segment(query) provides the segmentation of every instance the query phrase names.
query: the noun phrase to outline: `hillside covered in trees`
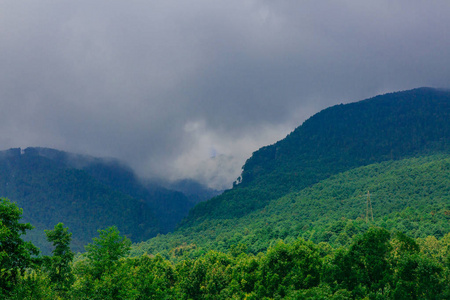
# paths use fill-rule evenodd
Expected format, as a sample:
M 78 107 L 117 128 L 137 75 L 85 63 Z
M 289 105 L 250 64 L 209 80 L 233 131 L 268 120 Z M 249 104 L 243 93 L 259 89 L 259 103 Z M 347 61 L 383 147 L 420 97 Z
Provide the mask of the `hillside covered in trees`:
M 165 258 L 177 261 L 181 257 L 197 258 L 210 250 L 227 251 L 241 242 L 250 253 L 256 254 L 267 250 L 279 240 L 294 242 L 298 237 L 317 243 L 325 242 L 334 247 L 347 247 L 355 236 L 364 232 L 371 226 L 379 226 L 389 230 L 403 232 L 414 238 L 442 237 L 449 232 L 450 206 L 450 91 L 422 88 L 414 90 L 384 95 L 355 103 L 328 108 L 312 117 L 281 141 L 256 151 L 244 166 L 241 182 L 219 196 L 196 206 L 175 232 L 133 246 L 132 253 L 138 256 L 144 253 L 161 253 Z M 367 209 L 369 197 L 372 208 L 369 213 Z
M 421 88 L 408 91 L 393 93 L 379 96 L 359 102 L 330 107 L 318 113 L 307 120 L 284 139 L 272 145 L 264 147 L 253 153 L 243 167 L 242 178 L 236 187 L 220 196 L 196 206 L 190 214 L 185 224 L 189 226 L 207 219 L 240 217 L 264 207 L 270 202 L 290 192 L 300 190 L 338 173 L 361 166 L 389 160 L 396 160 L 431 153 L 450 152 L 450 91 Z
M 177 259 L 177 252 L 172 249 L 177 247 L 195 257 L 211 249 L 226 251 L 238 243 L 245 244 L 249 252 L 255 254 L 266 250 L 278 240 L 294 241 L 299 237 L 318 243 L 326 242 L 335 247 L 346 246 L 354 235 L 364 232 L 371 226 L 375 225 L 391 230 L 403 232 L 415 238 L 425 238 L 429 236 L 440 238 L 450 231 L 450 156 L 441 154 L 374 164 L 350 170 L 333 176 L 301 191 L 293 192 L 273 201 L 265 207 L 242 217 L 223 219 L 212 219 L 192 226 L 183 226 L 173 233 L 140 243 L 133 247 L 133 253 L 140 255 L 144 253 L 160 253 L 169 259 Z M 367 219 L 367 200 L 370 200 L 372 208 Z
M 18 148 L 0 152 L 0 194 L 14 200 L 24 211 L 24 221 L 32 223 L 36 228 L 26 236 L 48 254 L 50 250 L 45 241 L 44 229 L 51 229 L 56 224 L 62 221 L 72 228 L 73 236 L 72 248 L 77 251 L 83 251 L 86 244 L 96 235 L 98 229 L 114 225 L 125 235 L 135 242 L 146 240 L 160 233 L 168 233 L 186 214 L 195 203 L 180 192 L 166 189 L 156 185 L 141 182 L 128 167 L 113 159 L 104 159 L 74 154 L 47 148 L 29 148 L 22 150 Z

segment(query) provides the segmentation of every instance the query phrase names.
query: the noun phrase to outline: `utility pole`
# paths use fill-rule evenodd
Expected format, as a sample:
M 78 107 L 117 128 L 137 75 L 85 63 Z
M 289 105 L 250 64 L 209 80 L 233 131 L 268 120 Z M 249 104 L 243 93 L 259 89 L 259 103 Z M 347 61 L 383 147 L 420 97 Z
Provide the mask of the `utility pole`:
M 367 192 L 367 196 L 366 213 L 366 223 L 368 223 L 369 219 L 369 209 L 370 211 L 372 222 L 374 221 L 373 214 L 372 204 L 370 198 L 370 191 Z

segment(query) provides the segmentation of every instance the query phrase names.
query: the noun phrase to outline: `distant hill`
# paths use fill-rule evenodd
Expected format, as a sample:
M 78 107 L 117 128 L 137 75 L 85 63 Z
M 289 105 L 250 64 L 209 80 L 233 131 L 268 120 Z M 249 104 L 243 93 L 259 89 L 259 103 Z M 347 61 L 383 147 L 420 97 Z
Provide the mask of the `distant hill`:
M 135 176 L 131 169 L 116 160 L 90 157 L 47 148 L 29 148 L 22 150 L 18 148 L 0 152 L 0 196 L 9 198 L 24 210 L 23 221 L 30 223 L 37 228 L 26 235 L 45 252 L 49 249 L 44 237 L 43 229 L 51 229 L 59 222 L 63 222 L 73 233 L 72 249 L 81 252 L 96 234 L 98 230 L 115 224 L 121 232 L 135 242 L 149 239 L 159 233 L 166 233 L 173 229 L 194 204 L 181 192 L 170 190 L 153 184 L 143 183 Z
M 173 230 L 179 221 L 188 214 L 188 210 L 195 205 L 183 193 L 173 189 L 167 189 L 155 183 L 140 180 L 128 166 L 115 159 L 109 158 L 98 158 L 85 155 L 75 154 L 47 148 L 27 148 L 24 152 L 35 152 L 40 156 L 45 157 L 65 166 L 85 171 L 95 179 L 115 190 L 144 201 L 155 214 L 158 218 L 159 228 L 159 233 L 165 233 Z
M 376 225 L 400 230 L 421 238 L 430 234 L 438 237 L 449 231 L 448 220 L 450 213 L 449 201 L 450 109 L 450 91 L 427 88 L 413 90 L 383 95 L 358 102 L 330 107 L 314 115 L 281 141 L 258 150 L 245 162 L 241 180 L 233 188 L 210 200 L 197 205 L 174 233 L 139 244 L 135 247 L 137 254 L 141 251 L 158 252 L 177 247 L 201 250 L 211 248 L 225 251 L 240 242 L 247 244 L 253 252 L 262 251 L 277 239 L 295 238 L 299 235 L 318 242 L 329 241 L 337 245 L 345 243 L 345 236 L 360 232 L 365 225 L 366 194 L 369 189 L 373 195 L 374 213 Z

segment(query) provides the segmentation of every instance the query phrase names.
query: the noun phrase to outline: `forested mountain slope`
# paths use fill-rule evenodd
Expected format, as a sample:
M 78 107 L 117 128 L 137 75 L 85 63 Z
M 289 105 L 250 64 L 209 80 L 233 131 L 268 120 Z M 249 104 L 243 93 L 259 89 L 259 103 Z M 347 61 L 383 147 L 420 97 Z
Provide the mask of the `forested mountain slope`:
M 184 224 L 188 226 L 212 219 L 225 219 L 243 216 L 265 206 L 270 202 L 292 191 L 297 191 L 312 185 L 335 174 L 361 166 L 383 161 L 399 159 L 432 153 L 449 152 L 450 146 L 450 91 L 427 88 L 421 88 L 412 90 L 383 95 L 355 103 L 330 107 L 318 113 L 307 120 L 284 139 L 270 146 L 264 147 L 253 153 L 244 165 L 240 184 L 207 202 L 198 204 L 191 212 Z
M 194 204 L 180 192 L 173 191 L 154 185 L 147 185 L 140 182 L 131 170 L 116 160 L 96 158 L 45 148 L 29 148 L 22 150 L 18 148 L 0 152 L 0 196 L 9 198 L 24 210 L 23 220 L 32 224 L 37 228 L 26 235 L 47 254 L 50 245 L 45 241 L 43 229 L 52 229 L 57 223 L 62 222 L 73 232 L 72 248 L 77 251 L 83 251 L 86 244 L 97 234 L 97 230 L 116 225 L 122 233 L 135 242 L 146 240 L 160 233 L 168 233 L 185 216 Z
M 32 223 L 36 228 L 27 235 L 32 237 L 33 242 L 45 251 L 46 246 L 43 229 L 51 229 L 59 222 L 65 223 L 73 233 L 73 249 L 80 250 L 97 234 L 97 230 L 109 226 L 115 225 L 133 240 L 137 241 L 150 238 L 158 233 L 159 227 L 157 219 L 152 211 L 144 202 L 114 190 L 103 184 L 84 171 L 66 167 L 51 160 L 33 153 L 20 153 L 20 149 L 14 149 L 0 153 L 0 194 L 13 200 L 23 209 L 23 221 Z
M 97 180 L 108 186 L 114 190 L 121 192 L 139 200 L 143 200 L 150 208 L 158 219 L 159 225 L 159 233 L 166 233 L 174 229 L 180 220 L 187 215 L 188 211 L 195 205 L 182 193 L 174 190 L 170 190 L 151 182 L 144 182 L 137 178 L 133 171 L 127 166 L 115 159 L 111 159 L 92 157 L 84 155 L 75 154 L 48 148 L 27 148 L 25 152 L 33 152 L 39 155 L 50 159 L 65 166 L 85 171 Z
M 336 247 L 347 245 L 355 234 L 362 233 L 371 226 L 381 226 L 390 230 L 398 230 L 416 238 L 424 238 L 431 235 L 439 238 L 450 232 L 450 154 L 441 154 L 394 161 L 388 161 L 357 168 L 335 175 L 301 191 L 290 193 L 243 217 L 224 219 L 211 219 L 190 227 L 179 228 L 176 232 L 135 245 L 133 254 L 152 253 L 161 253 L 170 258 L 175 259 L 179 256 L 185 255 L 196 257 L 209 249 L 213 249 L 226 252 L 240 244 L 244 244 L 248 251 L 256 254 L 263 251 L 280 239 L 291 243 L 299 237 L 318 243 L 327 242 Z M 373 210 L 373 222 L 370 213 L 366 221 L 368 190 Z
M 254 253 L 262 251 L 276 239 L 295 238 L 299 236 L 318 242 L 327 241 L 338 245 L 343 243 L 356 232 L 362 231 L 366 226 L 365 215 L 367 192 L 372 194 L 374 222 L 378 225 L 403 231 L 417 237 L 432 235 L 438 237 L 449 231 L 448 224 L 449 210 L 450 98 L 450 91 L 427 88 L 383 95 L 359 102 L 331 107 L 313 116 L 281 141 L 256 151 L 243 167 L 242 182 L 217 197 L 197 205 L 174 233 L 151 240 L 137 247 L 137 253 L 144 251 L 155 252 L 186 247 L 191 250 L 209 248 L 225 251 L 239 242 L 247 244 Z M 342 234 L 343 228 L 348 228 L 348 233 Z

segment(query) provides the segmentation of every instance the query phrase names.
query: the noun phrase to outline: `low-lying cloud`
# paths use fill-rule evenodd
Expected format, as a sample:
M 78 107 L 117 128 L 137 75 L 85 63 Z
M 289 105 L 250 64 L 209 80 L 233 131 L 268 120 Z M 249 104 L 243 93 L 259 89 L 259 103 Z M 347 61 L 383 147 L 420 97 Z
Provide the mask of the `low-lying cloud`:
M 112 156 L 129 162 L 141 176 L 173 179 L 194 178 L 212 187 L 220 188 L 229 187 L 239 175 L 242 164 L 258 148 L 282 138 L 312 114 L 328 106 L 363 99 L 381 93 L 424 86 L 447 87 L 450 77 L 450 39 L 446 38 L 450 27 L 450 3 L 446 1 L 423 2 L 419 1 L 222 1 L 46 1 L 8 1 L 3 4 L 0 16 L 0 143 L 3 149 L 11 147 L 43 146 L 100 156 Z

